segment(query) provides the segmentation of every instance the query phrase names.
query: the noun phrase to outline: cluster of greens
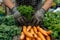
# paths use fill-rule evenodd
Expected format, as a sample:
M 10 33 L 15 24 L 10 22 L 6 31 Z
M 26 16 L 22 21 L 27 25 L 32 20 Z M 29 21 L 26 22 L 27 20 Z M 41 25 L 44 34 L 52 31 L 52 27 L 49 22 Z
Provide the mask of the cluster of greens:
M 15 20 L 13 16 L 14 15 L 7 15 L 9 16 L 5 16 L 3 19 L 3 22 L 1 22 L 9 26 L 16 25 L 18 24 Z
M 0 11 L 0 14 L 4 14 L 4 12 L 2 11 Z
M 33 7 L 24 5 L 20 5 L 18 8 L 18 10 L 21 14 L 21 15 L 26 17 L 28 21 L 29 20 L 30 20 L 32 16 L 32 15 L 34 12 Z
M 20 33 L 22 29 L 23 28 L 19 28 L 16 21 L 15 20 L 13 16 L 14 15 L 10 15 L 6 16 L 0 16 L 0 40 L 12 40 L 14 36 L 20 35 Z
M 9 16 L 4 16 L 0 17 L 0 24 L 2 24 L 2 23 L 9 26 L 16 25 L 18 24 L 15 20 L 13 16 L 14 15 L 7 15 Z
M 4 16 L 5 15 L 4 11 L 5 12 L 2 6 L 0 6 L 0 16 Z
M 47 12 L 45 15 L 45 17 L 43 21 L 44 21 L 44 26 L 49 29 L 53 31 L 52 34 L 52 36 L 58 39 L 60 39 L 60 12 L 53 13 L 51 12 Z
M 54 0 L 55 3 L 60 3 L 60 0 Z
M 14 26 L 8 26 L 4 24 L 1 24 L 0 27 L 0 40 L 12 40 L 14 36 L 19 35 L 20 35 L 20 30 L 17 26 L 13 25 Z

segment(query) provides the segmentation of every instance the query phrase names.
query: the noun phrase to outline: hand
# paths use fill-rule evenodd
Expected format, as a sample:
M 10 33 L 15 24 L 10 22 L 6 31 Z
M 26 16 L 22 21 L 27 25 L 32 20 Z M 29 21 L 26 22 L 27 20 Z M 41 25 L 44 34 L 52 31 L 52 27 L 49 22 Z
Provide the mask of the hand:
M 14 17 L 17 22 L 18 20 L 18 23 L 22 25 L 26 25 L 26 23 L 27 21 L 25 17 L 22 17 L 20 12 L 15 8 L 13 8 L 12 11 L 13 14 L 14 12 Z
M 20 25 L 27 25 L 27 21 L 25 17 L 22 16 L 16 19 Z
M 19 12 L 15 13 L 14 12 L 14 17 L 17 22 L 18 20 L 18 23 L 22 25 L 26 25 L 27 20 L 26 19 L 25 17 L 21 16 Z
M 39 25 L 40 22 L 42 22 L 42 20 L 44 17 L 45 10 L 43 9 L 41 9 L 37 11 L 33 16 L 31 21 L 32 25 Z

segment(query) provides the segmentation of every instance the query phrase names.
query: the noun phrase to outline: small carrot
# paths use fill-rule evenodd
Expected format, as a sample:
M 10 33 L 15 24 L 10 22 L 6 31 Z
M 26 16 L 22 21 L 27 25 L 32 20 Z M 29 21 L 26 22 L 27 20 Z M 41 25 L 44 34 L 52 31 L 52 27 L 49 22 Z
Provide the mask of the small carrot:
M 31 38 L 27 37 L 26 36 L 26 40 L 31 40 Z
M 51 40 L 50 37 L 51 36 L 46 36 L 46 40 Z
M 41 38 L 41 40 L 46 40 L 43 34 L 39 32 L 36 34 L 40 37 L 38 38 Z
M 33 35 L 34 34 L 34 30 L 31 28 L 31 34 Z
M 35 40 L 35 38 L 31 39 L 34 40 Z
M 27 29 L 28 32 L 31 28 L 31 26 L 28 26 Z
M 23 32 L 22 31 L 20 38 L 20 40 L 23 40 L 25 36 Z
M 23 26 L 23 31 L 25 35 L 29 37 L 33 37 L 33 35 L 26 30 L 26 26 Z
M 38 26 L 37 27 L 38 31 L 45 35 L 46 36 L 48 36 L 47 32 Z
M 34 38 L 37 38 L 38 37 L 34 32 Z
M 41 38 L 37 37 L 36 40 L 41 40 Z
M 35 33 L 37 33 L 37 29 L 34 25 L 33 29 Z
M 53 32 L 50 30 L 46 32 L 48 33 L 47 34 L 49 35 Z

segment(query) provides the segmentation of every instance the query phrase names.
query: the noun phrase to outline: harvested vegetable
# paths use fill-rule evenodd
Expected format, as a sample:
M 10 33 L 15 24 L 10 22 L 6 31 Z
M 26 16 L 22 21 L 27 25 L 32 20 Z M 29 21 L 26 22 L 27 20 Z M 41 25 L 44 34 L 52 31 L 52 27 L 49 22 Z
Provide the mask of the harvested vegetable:
M 28 26 L 27 29 L 28 32 L 31 28 L 31 26 Z
M 38 37 L 37 34 L 34 33 L 34 38 L 37 38 Z
M 36 40 L 41 40 L 41 38 L 37 37 Z
M 33 29 L 35 33 L 37 33 L 37 29 L 34 25 Z
M 55 0 L 53 1 L 57 4 L 60 3 L 60 0 Z
M 29 37 L 33 37 L 33 35 L 26 30 L 26 26 L 23 26 L 23 31 L 25 35 Z
M 14 25 L 12 26 L 8 26 L 4 24 L 1 24 L 0 27 L 0 40 L 12 40 L 14 36 L 20 35 L 21 31 L 21 28 L 18 28 L 18 27 Z
M 42 40 L 46 40 L 43 34 L 39 32 L 37 33 L 38 35 L 41 39 Z
M 5 16 L 3 20 L 3 23 L 6 25 L 10 26 L 14 25 L 18 25 L 18 24 L 15 20 L 13 15 L 7 15 L 9 16 Z
M 48 37 L 47 35 L 46 40 L 51 40 L 49 35 Z
M 26 40 L 31 40 L 31 38 L 27 37 L 26 36 Z
M 36 40 L 34 38 L 31 40 Z
M 5 11 L 3 7 L 1 5 L 0 7 L 0 16 L 5 16 Z
M 22 15 L 23 16 L 24 16 L 28 19 L 26 20 L 31 20 L 32 15 L 34 12 L 33 7 L 31 6 L 21 5 L 17 8 L 18 10 Z
M 7 15 L 9 16 L 4 16 L 0 17 L 0 24 L 4 24 L 10 26 L 14 25 L 18 26 L 18 24 L 14 18 L 14 16 L 12 15 Z
M 38 28 L 43 30 L 43 29 L 39 27 L 41 26 L 34 27 L 36 26 L 31 27 L 33 26 L 23 26 L 23 28 L 22 32 L 24 33 L 25 37 L 22 37 L 23 40 L 48 40 L 49 39 L 50 40 L 50 35 L 49 37 L 50 33 L 50 29 L 49 31 L 46 31 L 47 36 L 42 33 L 40 33 L 42 32 L 38 30 Z M 28 32 L 27 30 L 28 28 Z M 23 36 L 22 34 L 21 36 Z M 45 30 L 44 31 L 45 33 Z M 49 34 L 48 35 L 48 33 L 49 33 Z
M 24 33 L 22 31 L 20 38 L 20 40 L 23 40 L 25 37 Z
M 34 32 L 33 28 L 31 28 L 31 29 L 31 33 L 33 36 Z
M 38 26 L 37 27 L 38 31 L 45 35 L 46 36 L 48 36 L 46 31 L 44 30 Z
M 53 32 L 50 30 L 46 32 L 48 33 L 47 34 L 49 35 Z
M 56 13 L 51 12 L 47 12 L 45 15 L 44 20 L 43 18 L 44 26 L 45 27 L 50 30 L 52 30 L 51 36 L 52 36 L 57 39 L 60 39 L 60 12 L 54 12 Z

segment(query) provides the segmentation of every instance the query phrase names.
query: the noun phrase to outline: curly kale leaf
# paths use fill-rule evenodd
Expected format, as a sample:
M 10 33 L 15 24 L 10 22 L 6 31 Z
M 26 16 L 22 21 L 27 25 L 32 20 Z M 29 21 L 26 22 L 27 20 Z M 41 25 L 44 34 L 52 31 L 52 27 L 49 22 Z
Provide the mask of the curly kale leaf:
M 60 32 L 60 12 L 53 13 L 51 12 L 47 12 L 45 15 L 44 20 L 43 18 L 44 25 L 45 27 L 53 31 L 52 35 L 53 34 L 52 36 L 56 38 L 60 39 L 60 34 L 59 36 Z

